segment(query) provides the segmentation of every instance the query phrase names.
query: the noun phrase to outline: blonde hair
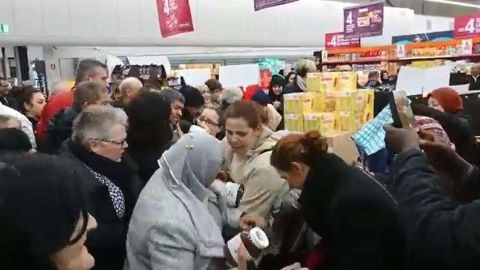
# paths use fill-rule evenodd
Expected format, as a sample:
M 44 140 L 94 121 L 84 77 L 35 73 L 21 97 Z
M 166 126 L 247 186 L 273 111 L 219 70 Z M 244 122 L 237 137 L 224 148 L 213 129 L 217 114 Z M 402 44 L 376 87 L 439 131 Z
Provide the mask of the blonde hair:
M 295 68 L 297 75 L 301 76 L 302 78 L 306 77 L 306 74 L 311 72 L 315 72 L 316 70 L 316 65 L 314 61 L 307 59 L 300 59 L 296 64 L 296 68 Z

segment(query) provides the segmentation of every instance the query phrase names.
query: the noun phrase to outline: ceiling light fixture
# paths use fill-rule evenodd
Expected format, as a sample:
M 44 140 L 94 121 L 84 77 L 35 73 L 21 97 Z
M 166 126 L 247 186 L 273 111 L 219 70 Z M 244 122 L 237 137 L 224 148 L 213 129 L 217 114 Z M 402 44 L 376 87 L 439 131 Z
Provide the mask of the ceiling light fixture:
M 480 5 L 476 4 L 472 4 L 468 3 L 455 1 L 445 0 L 423 0 L 427 2 L 432 2 L 446 4 L 459 6 L 468 7 L 476 8 L 480 8 Z

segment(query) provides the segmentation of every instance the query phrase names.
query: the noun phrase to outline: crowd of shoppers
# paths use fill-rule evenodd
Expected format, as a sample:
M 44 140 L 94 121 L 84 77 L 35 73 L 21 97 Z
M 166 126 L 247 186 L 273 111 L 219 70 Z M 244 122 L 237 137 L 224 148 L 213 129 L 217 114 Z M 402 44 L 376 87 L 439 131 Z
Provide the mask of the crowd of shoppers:
M 0 269 L 139 269 L 230 269 L 229 258 L 236 257 L 237 269 L 330 269 L 339 270 L 362 269 L 477 269 L 480 262 L 479 220 L 476 216 L 480 191 L 480 175 L 469 118 L 463 114 L 463 105 L 459 95 L 449 88 L 436 89 L 428 95 L 428 106 L 412 105 L 416 121 L 415 127 L 405 129 L 385 126 L 387 152 L 393 155 L 387 174 L 373 175 L 359 167 L 351 166 L 329 150 L 328 140 L 315 130 L 304 133 L 274 132 L 283 129 L 283 94 L 304 91 L 306 73 L 315 68 L 312 61 L 302 60 L 287 77 L 273 75 L 268 89 L 257 89 L 247 102 L 240 88 L 225 88 L 215 79 L 207 80 L 204 85 L 193 87 L 182 82 L 178 90 L 158 86 L 153 78 L 144 86 L 138 78 L 128 77 L 118 82 L 118 95 L 112 101 L 106 87 L 107 69 L 103 63 L 87 59 L 79 63 L 73 90 L 56 83 L 58 93 L 46 100 L 42 93 L 29 86 L 13 88 L 0 78 L 0 227 L 4 233 L 0 246 Z M 252 251 L 253 238 L 244 236 L 253 227 L 261 228 L 269 238 L 269 246 L 259 253 Z M 232 186 L 238 187 L 239 192 L 232 202 Z M 241 238 L 232 255 L 231 244 Z

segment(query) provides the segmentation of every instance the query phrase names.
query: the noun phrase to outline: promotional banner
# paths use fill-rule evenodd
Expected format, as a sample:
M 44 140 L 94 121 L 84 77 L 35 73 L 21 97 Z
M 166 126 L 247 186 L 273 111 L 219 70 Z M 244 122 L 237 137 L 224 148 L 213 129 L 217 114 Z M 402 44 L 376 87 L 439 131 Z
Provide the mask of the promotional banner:
M 157 8 L 161 33 L 162 37 L 167 37 L 182 33 L 189 32 L 194 30 L 190 8 L 189 4 L 189 0 L 157 0 Z
M 365 37 L 383 35 L 384 7 L 384 2 L 376 2 L 378 3 L 373 3 L 361 5 L 350 7 L 344 8 L 344 33 L 346 37 Z
M 343 48 L 350 48 L 359 47 L 361 46 L 361 42 L 359 37 L 352 37 L 348 38 L 342 33 L 344 32 L 337 32 L 333 33 L 326 33 L 325 36 L 325 47 L 328 51 L 328 49 Z
M 267 8 L 281 5 L 297 1 L 299 0 L 254 0 L 254 5 L 255 11 L 256 11 Z
M 395 36 L 392 37 L 392 44 L 395 45 L 399 45 L 411 43 L 416 43 L 428 41 L 437 41 L 448 40 L 453 39 L 454 34 L 453 31 L 440 31 L 442 32 L 421 33 L 409 35 Z
M 471 37 L 480 36 L 480 12 L 469 14 L 463 16 L 455 17 L 454 22 L 454 37 L 457 38 L 464 38 Z

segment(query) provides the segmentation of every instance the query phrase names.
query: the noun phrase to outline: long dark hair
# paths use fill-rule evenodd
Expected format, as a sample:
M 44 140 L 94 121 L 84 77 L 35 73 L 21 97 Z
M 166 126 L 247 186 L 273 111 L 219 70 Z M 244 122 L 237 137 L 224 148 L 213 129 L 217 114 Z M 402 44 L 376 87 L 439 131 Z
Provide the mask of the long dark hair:
M 170 142 L 173 136 L 173 132 L 170 125 L 171 106 L 169 102 L 157 92 L 142 92 L 132 100 L 126 110 L 129 119 L 129 127 L 127 140 L 130 148 L 137 149 L 147 149 L 153 147 L 161 147 Z
M 0 261 L 3 269 L 55 269 L 50 257 L 60 250 L 79 241 L 87 228 L 88 216 L 82 191 L 80 184 L 82 180 L 73 164 L 54 156 L 40 155 L 8 154 L 0 157 L 0 213 L 0 229 L 3 234 L 0 244 Z M 83 218 L 80 231 L 75 232 L 78 222 Z
M 25 103 L 30 104 L 31 104 L 33 96 L 36 92 L 41 93 L 41 90 L 37 89 L 36 89 L 32 86 L 22 86 L 24 87 L 19 87 L 13 90 L 12 91 L 12 92 L 18 103 L 20 112 L 25 115 L 26 115 L 27 112 L 25 107 Z
M 273 91 L 273 87 L 276 86 L 280 86 L 283 88 L 286 84 L 285 85 L 285 80 L 282 76 L 278 75 L 273 75 L 270 82 L 268 95 L 270 99 L 270 102 L 277 101 L 283 102 L 283 93 L 279 95 L 276 95 Z

